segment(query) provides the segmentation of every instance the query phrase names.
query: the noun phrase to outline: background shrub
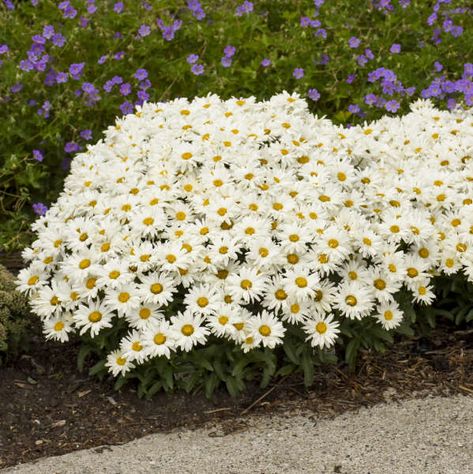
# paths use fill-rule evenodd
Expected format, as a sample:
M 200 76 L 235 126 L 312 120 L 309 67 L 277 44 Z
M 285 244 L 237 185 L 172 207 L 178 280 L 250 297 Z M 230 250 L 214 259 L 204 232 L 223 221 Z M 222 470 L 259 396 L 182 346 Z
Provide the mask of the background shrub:
M 16 285 L 14 276 L 10 273 L 0 264 L 0 363 L 9 355 L 13 355 L 22 347 L 24 347 L 26 333 L 31 324 L 32 319 L 29 313 L 27 297 L 15 290 Z
M 118 115 L 130 112 L 135 104 L 150 101 L 166 100 L 179 96 L 193 97 L 213 92 L 224 97 L 253 95 L 262 100 L 282 90 L 297 91 L 307 98 L 313 112 L 328 115 L 339 123 L 354 123 L 374 119 L 384 114 L 403 113 L 413 98 L 431 97 L 442 107 L 473 104 L 472 11 L 469 0 L 340 0 L 326 3 L 322 0 L 262 0 L 253 2 L 228 0 L 112 1 L 65 1 L 35 0 L 18 2 L 4 0 L 0 8 L 0 121 L 3 127 L 0 148 L 0 246 L 7 250 L 19 249 L 31 241 L 29 226 L 35 214 L 44 214 L 48 204 L 56 199 L 73 154 L 101 137 L 101 132 Z

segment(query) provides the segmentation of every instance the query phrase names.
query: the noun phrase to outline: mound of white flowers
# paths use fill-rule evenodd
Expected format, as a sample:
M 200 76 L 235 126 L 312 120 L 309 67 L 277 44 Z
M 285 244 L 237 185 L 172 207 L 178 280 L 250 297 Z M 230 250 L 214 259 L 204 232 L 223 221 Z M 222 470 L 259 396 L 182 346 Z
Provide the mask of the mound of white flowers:
M 396 328 L 403 318 L 396 296 L 405 292 L 416 302 L 430 304 L 434 298 L 431 281 L 434 275 L 462 272 L 473 282 L 473 111 L 437 111 L 429 102 L 416 102 L 410 114 L 347 129 L 313 116 L 300 96 L 284 93 L 258 103 L 254 98 L 223 100 L 216 96 L 145 105 L 107 129 L 105 139 L 75 157 L 63 193 L 49 211 L 32 226 L 39 236 L 23 256 L 31 264 L 19 274 L 18 288 L 30 296 L 33 311 L 41 317 L 47 337 L 66 342 L 71 332 L 89 333 L 93 337 L 124 319 L 130 331 L 109 355 L 107 365 L 116 376 L 153 357 L 169 357 L 176 350 L 189 351 L 207 341 L 210 334 L 233 341 L 247 351 L 258 346 L 273 347 L 283 342 L 287 325 L 301 325 L 311 346 L 323 348 L 334 345 L 342 319 L 376 318 L 385 329 Z

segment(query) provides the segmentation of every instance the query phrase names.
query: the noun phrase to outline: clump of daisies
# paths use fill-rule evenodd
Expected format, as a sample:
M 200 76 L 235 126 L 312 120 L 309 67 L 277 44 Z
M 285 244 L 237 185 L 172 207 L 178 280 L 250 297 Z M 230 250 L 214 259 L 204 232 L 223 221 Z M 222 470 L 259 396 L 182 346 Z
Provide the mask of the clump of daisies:
M 245 351 L 282 344 L 289 325 L 300 326 L 312 347 L 330 348 L 338 338 L 341 320 L 374 318 L 387 330 L 398 327 L 403 317 L 397 296 L 407 293 L 413 302 L 431 304 L 434 298 L 432 278 L 438 274 L 452 275 L 461 272 L 473 282 L 473 115 L 471 111 L 438 111 L 427 100 L 414 103 L 410 114 L 346 129 L 309 113 L 306 103 L 296 94 L 281 93 L 262 103 L 253 98 L 222 100 L 216 96 L 144 105 L 106 130 L 104 139 L 75 156 L 60 199 L 32 227 L 39 237 L 23 255 L 30 265 L 19 274 L 18 289 L 29 295 L 33 311 L 43 320 L 45 337 L 66 342 L 72 333 L 89 333 L 92 338 L 123 320 L 130 329 L 108 357 L 107 366 L 114 375 L 122 374 L 152 358 L 165 357 L 206 344 L 210 335 L 232 341 Z

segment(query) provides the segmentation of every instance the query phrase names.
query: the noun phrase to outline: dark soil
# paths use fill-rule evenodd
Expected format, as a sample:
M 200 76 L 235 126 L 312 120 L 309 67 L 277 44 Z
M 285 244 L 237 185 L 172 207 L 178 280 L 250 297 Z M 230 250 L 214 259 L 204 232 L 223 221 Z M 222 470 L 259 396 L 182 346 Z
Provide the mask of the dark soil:
M 357 371 L 351 374 L 344 365 L 316 368 L 315 386 L 307 390 L 298 376 L 285 378 L 265 389 L 250 387 L 245 394 L 235 399 L 219 391 L 211 402 L 202 395 L 159 394 L 150 401 L 139 399 L 133 388 L 127 387 L 116 393 L 110 380 L 101 382 L 76 371 L 77 347 L 71 344 L 45 343 L 38 333 L 28 353 L 5 366 L 0 366 L 0 468 L 46 456 L 57 455 L 80 449 L 124 443 L 150 433 L 167 431 L 177 427 L 193 428 L 206 423 L 219 423 L 216 436 L 240 429 L 248 413 L 257 414 L 272 413 L 293 408 L 310 411 L 319 416 L 328 416 L 389 400 L 432 395 L 473 394 L 473 330 L 456 331 L 451 327 L 436 330 L 428 339 L 421 338 L 399 341 L 393 349 L 384 354 L 363 353 Z

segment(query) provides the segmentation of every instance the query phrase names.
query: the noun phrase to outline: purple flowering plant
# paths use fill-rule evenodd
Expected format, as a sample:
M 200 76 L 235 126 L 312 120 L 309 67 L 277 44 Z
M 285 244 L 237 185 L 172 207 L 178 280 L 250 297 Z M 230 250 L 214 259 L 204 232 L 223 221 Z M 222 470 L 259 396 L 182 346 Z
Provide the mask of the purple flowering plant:
M 216 93 L 223 97 L 251 95 L 264 99 L 284 90 L 296 91 L 306 98 L 311 110 L 341 123 L 356 123 L 405 112 L 410 102 L 420 97 L 432 99 L 440 107 L 473 106 L 473 8 L 467 0 L 412 2 L 408 0 L 371 0 L 362 6 L 354 0 L 285 2 L 261 1 L 210 2 L 203 0 L 169 1 L 159 7 L 154 1 L 130 0 L 103 2 L 84 0 L 10 2 L 15 8 L 6 8 L 0 16 L 0 31 L 4 32 L 0 40 L 0 121 L 2 125 L 1 156 L 0 223 L 0 246 L 10 250 L 29 243 L 30 236 L 24 230 L 41 206 L 32 207 L 32 203 L 49 203 L 57 197 L 73 154 L 86 150 L 89 141 L 100 139 L 103 130 L 118 116 L 131 113 L 144 101 L 158 101 Z

